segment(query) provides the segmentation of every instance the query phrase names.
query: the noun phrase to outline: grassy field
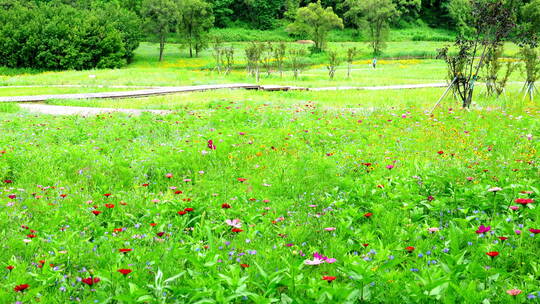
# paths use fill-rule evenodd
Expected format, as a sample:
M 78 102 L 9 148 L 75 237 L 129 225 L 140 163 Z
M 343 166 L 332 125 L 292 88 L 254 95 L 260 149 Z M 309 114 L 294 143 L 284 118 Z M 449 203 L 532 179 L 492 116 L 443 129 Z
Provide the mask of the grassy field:
M 332 93 L 281 93 L 275 97 L 269 93 L 224 91 L 217 102 L 203 97 L 214 92 L 187 95 L 184 110 L 170 116 L 144 116 L 104 115 L 89 118 L 37 116 L 21 112 L 0 114 L 0 183 L 1 197 L 0 228 L 3 238 L 0 260 L 5 268 L 0 297 L 3 303 L 23 302 L 144 303 L 359 303 L 440 302 L 444 303 L 519 302 L 538 295 L 539 244 L 537 199 L 540 186 L 538 164 L 538 105 L 524 104 L 520 110 L 450 110 L 447 104 L 431 118 L 423 108 L 411 102 L 415 95 L 398 97 L 392 108 L 357 111 L 324 108 L 324 100 L 336 98 Z M 523 290 L 515 299 L 505 292 L 512 289 Z M 29 285 L 25 292 L 12 291 L 23 283 Z M 195 111 L 200 100 L 209 111 Z M 355 106 L 357 102 L 349 99 L 340 105 Z M 480 226 L 489 226 L 491 230 L 480 234 Z M 365 99 L 382 98 L 367 92 Z M 489 192 L 493 187 L 502 187 L 501 191 Z
M 132 88 L 120 88 L 100 87 L 96 86 L 94 87 L 30 87 L 13 87 L 15 88 L 3 87 L 5 88 L 0 87 L 0 97 L 16 96 L 20 96 L 58 94 L 88 93 L 109 92 L 120 91 L 124 91 L 135 90 Z
M 133 63 L 122 69 L 107 70 L 46 72 L 6 69 L 0 71 L 0 85 L 58 85 L 62 84 L 105 85 L 139 85 L 162 86 L 187 85 L 245 82 L 254 83 L 255 79 L 246 75 L 244 52 L 245 43 L 234 43 L 236 68 L 230 75 L 219 75 L 214 69 L 215 63 L 210 50 L 204 51 L 199 58 L 188 58 L 186 51 L 173 44 L 167 45 L 165 59 L 162 63 L 157 61 L 157 44 L 143 43 L 137 52 Z M 329 81 L 326 66 L 326 55 L 322 54 L 313 55 L 309 59 L 311 65 L 296 81 L 289 70 L 282 78 L 275 72 L 268 76 L 264 72 L 259 83 L 266 84 L 280 84 L 312 87 L 323 86 L 364 86 L 442 82 L 446 79 L 446 68 L 442 61 L 433 59 L 423 60 L 413 59 L 418 56 L 432 58 L 436 55 L 436 49 L 444 45 L 444 42 L 390 42 L 384 57 L 403 59 L 395 60 L 380 59 L 376 71 L 368 66 L 371 62 L 367 43 L 331 43 L 329 47 L 343 50 L 353 45 L 362 49 L 359 58 L 354 64 L 351 80 L 346 77 L 346 67 L 344 63 L 337 72 L 335 81 Z M 518 47 L 509 44 L 506 49 L 506 56 L 515 56 Z M 522 81 L 521 72 L 516 72 L 512 77 L 512 81 Z M 297 45 L 289 44 L 289 47 L 306 47 Z
M 375 91 L 300 91 L 278 92 L 223 90 L 129 99 L 85 100 L 49 100 L 49 105 L 175 110 L 167 115 L 144 114 L 138 117 L 116 113 L 85 117 L 37 115 L 26 112 L 13 103 L 0 103 L 0 228 L 2 239 L 0 261 L 4 271 L 0 285 L 0 303 L 485 303 L 539 303 L 540 258 L 539 163 L 540 106 L 537 101 L 523 100 L 520 88 L 521 74 L 516 72 L 505 94 L 499 98 L 486 97 L 484 86 L 477 86 L 473 108 L 464 111 L 450 95 L 432 115 L 428 112 L 443 92 L 443 88 Z M 237 68 L 228 77 L 214 72 L 210 50 L 191 60 L 175 45 L 168 45 L 165 62 L 158 63 L 156 45 L 145 43 L 138 49 L 134 62 L 124 69 L 65 72 L 0 69 L 0 85 L 41 85 L 45 88 L 0 88 L 1 96 L 117 90 L 98 86 L 125 85 L 165 86 L 241 82 L 255 82 L 243 71 L 243 43 L 237 43 Z M 446 71 L 443 62 L 431 59 L 380 59 L 378 69 L 370 69 L 366 44 L 356 43 L 365 52 L 355 63 L 352 79 L 346 79 L 343 65 L 334 81 L 328 81 L 322 54 L 312 56 L 312 66 L 296 81 L 291 75 L 262 77 L 261 83 L 319 87 L 344 85 L 365 86 L 445 82 Z M 387 57 L 429 56 L 444 42 L 391 42 Z M 87 85 L 82 88 L 46 87 L 60 84 Z M 351 43 L 332 43 L 332 48 L 349 47 Z M 515 46 L 507 47 L 507 57 L 515 53 Z

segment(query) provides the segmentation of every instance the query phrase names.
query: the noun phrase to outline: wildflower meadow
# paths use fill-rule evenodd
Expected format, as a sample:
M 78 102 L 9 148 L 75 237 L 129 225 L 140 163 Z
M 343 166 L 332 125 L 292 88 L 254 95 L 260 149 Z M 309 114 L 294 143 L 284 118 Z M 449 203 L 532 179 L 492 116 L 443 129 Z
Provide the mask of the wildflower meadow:
M 0 260 L 3 270 L 0 297 L 2 303 L 340 303 L 396 303 L 400 302 L 443 303 L 537 303 L 540 296 L 539 231 L 538 110 L 531 107 L 518 112 L 495 109 L 466 111 L 443 106 L 432 115 L 419 107 L 374 109 L 328 108 L 314 102 L 286 105 L 277 103 L 216 101 L 201 109 L 178 111 L 166 116 L 111 114 L 92 116 L 39 116 L 21 113 L 1 114 L 0 161 L 0 228 L 3 238 Z

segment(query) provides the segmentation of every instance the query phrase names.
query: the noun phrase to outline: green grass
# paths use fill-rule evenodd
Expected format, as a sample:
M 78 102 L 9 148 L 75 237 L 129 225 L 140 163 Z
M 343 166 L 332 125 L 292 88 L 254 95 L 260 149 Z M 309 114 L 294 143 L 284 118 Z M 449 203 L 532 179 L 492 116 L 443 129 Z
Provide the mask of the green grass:
M 425 107 L 417 105 L 415 96 L 436 96 L 435 91 L 404 91 L 405 97 L 395 96 L 394 106 L 366 111 L 326 107 L 326 103 L 347 106 L 361 105 L 373 98 L 387 99 L 386 106 L 391 104 L 390 93 L 358 92 L 358 99 L 330 92 L 313 95 L 309 93 L 209 92 L 175 96 L 185 108 L 171 115 L 63 117 L 18 113 L 0 113 L 0 226 L 3 247 L 0 257 L 4 273 L 0 291 L 2 302 L 66 303 L 78 299 L 83 303 L 116 301 L 120 303 L 262 303 L 285 301 L 297 303 L 399 303 L 451 303 L 512 302 L 506 291 L 515 288 L 523 291 L 516 301 L 538 292 L 538 237 L 527 230 L 539 229 L 538 192 L 540 188 L 538 160 L 539 108 L 537 104 L 523 104 L 521 109 L 450 110 L 447 103 L 432 117 L 424 113 Z M 531 197 L 536 201 L 513 212 L 508 207 L 518 198 Z M 315 252 L 337 261 L 310 267 Z M 241 232 L 233 232 L 225 220 L 240 219 Z M 490 226 L 493 234 L 476 235 L 479 225 Z M 19 284 L 30 284 L 26 292 L 18 293 L 12 289 Z M 99 282 L 89 287 L 80 278 L 99 278 Z M 118 272 L 119 268 L 133 270 L 126 278 Z M 495 186 L 504 188 L 496 194 L 486 191 Z M 324 275 L 337 277 L 332 283 L 322 280 Z M 493 259 L 485 253 L 494 251 L 501 253 Z M 133 249 L 127 253 L 119 253 L 122 248 Z M 217 149 L 208 148 L 210 139 Z M 440 231 L 428 233 L 430 227 Z
M 125 91 L 134 90 L 134 88 L 120 88 L 98 87 L 33 87 L 29 88 L 21 87 L 1 88 L 0 86 L 0 97 L 21 96 L 28 95 L 26 96 L 37 95 L 64 94 L 87 93 L 109 92 L 120 91 Z
M 51 105 L 116 108 L 141 109 L 174 110 L 182 111 L 187 109 L 196 110 L 214 109 L 217 105 L 224 106 L 231 104 L 240 104 L 244 106 L 258 106 L 265 104 L 270 106 L 295 107 L 300 107 L 307 103 L 311 103 L 324 108 L 373 108 L 382 109 L 414 107 L 431 109 L 444 92 L 444 88 L 428 88 L 426 89 L 367 91 L 301 91 L 275 92 L 240 90 L 223 90 L 187 93 L 131 99 L 101 99 L 79 100 L 53 100 L 46 102 Z M 483 108 L 520 109 L 535 104 L 522 100 L 522 94 L 518 92 L 519 86 L 511 85 L 506 95 L 496 99 L 486 96 L 484 87 L 479 87 L 475 95 L 475 106 Z M 460 108 L 460 104 L 449 95 L 442 103 L 444 107 Z

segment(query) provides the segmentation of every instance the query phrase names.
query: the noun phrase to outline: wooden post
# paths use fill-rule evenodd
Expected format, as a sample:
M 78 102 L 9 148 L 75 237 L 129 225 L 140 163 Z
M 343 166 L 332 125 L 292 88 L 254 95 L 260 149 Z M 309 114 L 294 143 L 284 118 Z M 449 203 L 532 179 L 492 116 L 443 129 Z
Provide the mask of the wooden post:
M 456 76 L 449 86 L 447 88 L 443 95 L 441 97 L 435 105 L 430 112 L 430 116 L 436 108 L 442 101 L 446 96 L 450 90 L 454 85 L 458 77 Z

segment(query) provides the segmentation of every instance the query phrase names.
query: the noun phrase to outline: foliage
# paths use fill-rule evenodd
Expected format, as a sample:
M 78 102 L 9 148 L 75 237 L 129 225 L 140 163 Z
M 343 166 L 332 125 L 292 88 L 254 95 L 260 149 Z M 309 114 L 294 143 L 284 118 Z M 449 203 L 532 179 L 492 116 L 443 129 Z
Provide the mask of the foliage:
M 213 27 L 214 18 L 211 6 L 203 0 L 179 0 L 178 5 L 177 3 L 180 23 L 179 21 L 179 31 L 181 39 L 188 46 L 191 58 L 194 50 L 197 56 L 201 50 L 207 47 L 209 30 Z
M 245 55 L 247 63 L 247 72 L 253 76 L 258 83 L 260 76 L 260 68 L 262 55 L 265 48 L 264 44 L 257 42 L 251 42 L 245 49 Z
M 474 88 L 479 75 L 480 70 L 484 67 L 486 58 L 490 52 L 494 52 L 500 45 L 514 27 L 514 13 L 505 4 L 504 0 L 471 0 L 470 4 L 471 6 L 472 17 L 468 22 L 470 29 L 469 38 L 461 37 L 456 41 L 455 46 L 458 50 L 458 54 L 451 54 L 448 46 L 440 50 L 439 57 L 445 60 L 447 64 L 450 77 L 452 77 L 452 84 L 457 94 L 461 99 L 463 107 L 470 107 L 472 101 Z
M 484 71 L 484 77 L 488 96 L 494 95 L 499 96 L 504 92 L 508 81 L 510 76 L 514 71 L 517 67 L 517 64 L 511 60 L 508 60 L 503 66 L 502 57 L 504 51 L 504 47 L 502 44 L 492 49 L 489 50 L 485 58 Z M 505 66 L 504 75 L 500 78 L 500 73 Z
M 309 64 L 308 60 L 306 58 L 307 53 L 305 49 L 301 48 L 293 48 L 289 50 L 289 65 L 293 72 L 294 78 L 295 79 L 299 79 L 297 78 L 301 75 L 300 74 Z
M 386 45 L 385 43 L 388 37 L 389 24 L 392 19 L 399 15 L 395 5 L 391 0 L 346 0 L 346 5 L 350 8 L 346 15 L 357 27 L 359 30 L 363 28 L 367 32 L 372 50 L 374 56 L 380 56 Z
M 333 11 L 332 7 L 323 8 L 320 1 L 316 3 L 312 3 L 305 7 L 298 9 L 295 22 L 289 25 L 288 29 L 291 33 L 300 34 L 305 34 L 315 42 L 314 51 L 321 51 L 325 48 L 327 35 L 330 30 L 336 28 L 343 28 L 343 21 Z
M 359 51 L 356 47 L 352 47 L 347 49 L 347 55 L 346 59 L 347 65 L 347 78 L 349 78 L 351 77 L 351 73 L 352 65 L 354 61 L 358 55 Z
M 282 42 L 281 42 L 276 46 L 274 47 L 273 52 L 273 59 L 278 70 L 280 74 L 280 77 L 283 77 L 283 73 L 284 69 L 285 59 L 287 48 L 286 44 Z
M 523 62 L 523 69 L 525 76 L 525 83 L 523 89 L 522 89 L 529 98 L 533 101 L 534 95 L 538 90 L 536 87 L 536 83 L 540 77 L 540 50 L 529 45 L 523 45 L 520 50 L 520 54 L 522 58 Z
M 64 69 L 116 68 L 124 66 L 132 57 L 134 49 L 139 45 L 139 23 L 132 13 L 113 6 L 108 6 L 92 10 L 82 9 L 76 9 L 68 5 L 57 3 L 41 3 L 33 5 L 27 4 L 23 5 L 16 2 L 0 11 L 0 65 L 10 67 L 26 67 L 57 70 Z
M 179 17 L 177 13 L 178 12 L 176 2 L 173 0 L 144 0 L 142 4 L 141 14 L 144 19 L 144 27 L 147 33 L 151 35 L 155 40 L 159 42 L 159 61 L 163 60 L 164 49 L 168 37 L 175 29 Z
M 328 70 L 330 80 L 333 80 L 338 66 L 342 63 L 342 59 L 340 56 L 339 52 L 334 50 L 331 50 L 327 52 L 328 60 L 328 62 L 326 66 Z

